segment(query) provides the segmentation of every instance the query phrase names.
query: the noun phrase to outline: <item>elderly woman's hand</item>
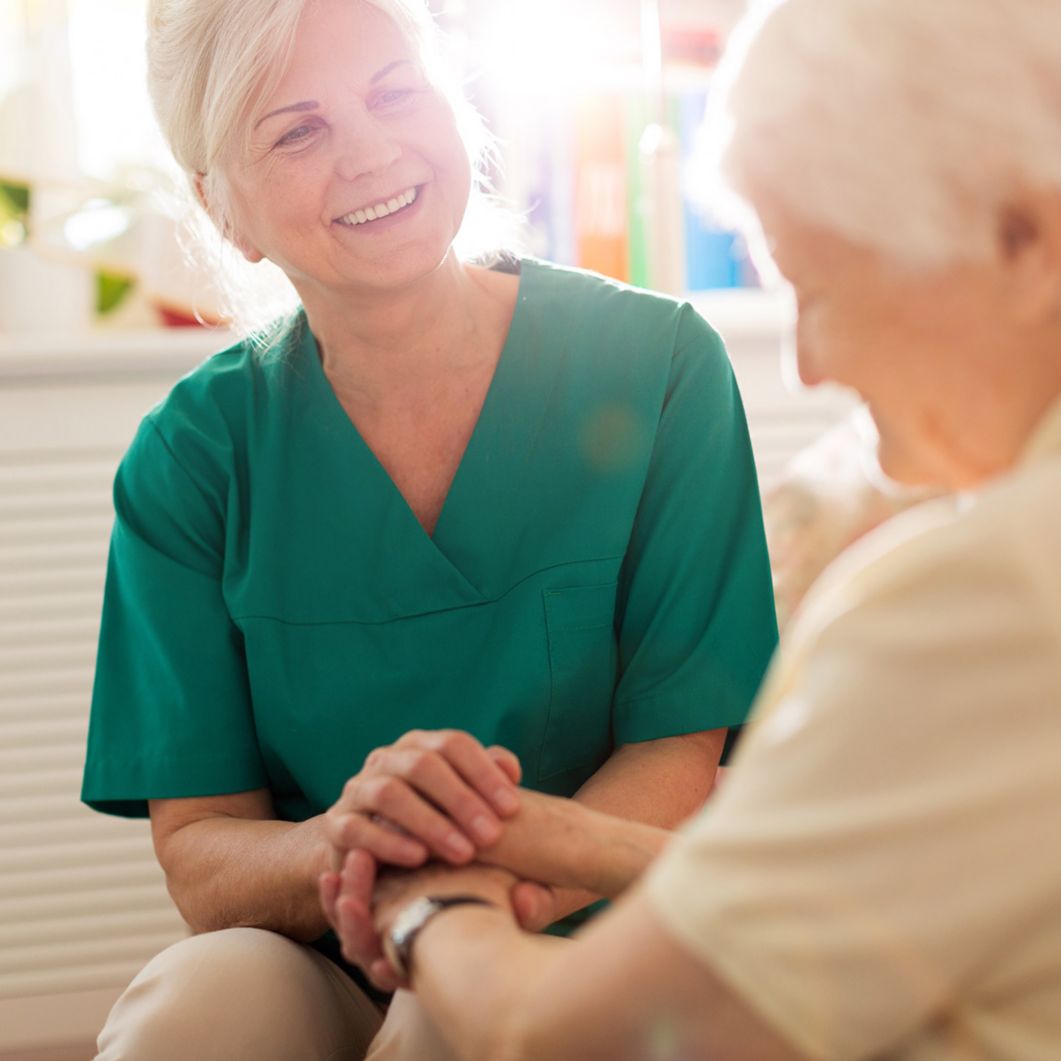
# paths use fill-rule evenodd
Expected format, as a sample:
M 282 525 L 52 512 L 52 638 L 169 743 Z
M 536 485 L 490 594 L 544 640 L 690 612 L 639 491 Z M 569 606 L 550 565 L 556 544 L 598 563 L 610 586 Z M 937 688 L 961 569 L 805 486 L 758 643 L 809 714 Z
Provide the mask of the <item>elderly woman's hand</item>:
M 418 897 L 472 894 L 486 899 L 500 909 L 511 912 L 511 895 L 515 877 L 507 871 L 479 864 L 459 868 L 434 862 L 416 871 L 392 871 L 377 875 L 377 863 L 365 850 L 354 850 L 345 857 L 341 872 L 323 873 L 320 884 L 322 905 L 341 942 L 343 957 L 362 969 L 380 990 L 392 990 L 405 986 L 383 954 L 381 940 L 399 911 Z
M 432 856 L 457 865 L 473 860 L 478 850 L 497 842 L 502 832 L 502 820 L 515 814 L 521 806 L 517 786 L 520 776 L 519 762 L 511 752 L 499 747 L 486 748 L 466 732 L 450 731 L 411 731 L 394 744 L 371 751 L 361 771 L 347 782 L 339 799 L 323 817 L 323 830 L 334 851 L 333 866 L 338 869 L 346 852 L 360 847 L 379 860 L 408 867 L 419 866 Z

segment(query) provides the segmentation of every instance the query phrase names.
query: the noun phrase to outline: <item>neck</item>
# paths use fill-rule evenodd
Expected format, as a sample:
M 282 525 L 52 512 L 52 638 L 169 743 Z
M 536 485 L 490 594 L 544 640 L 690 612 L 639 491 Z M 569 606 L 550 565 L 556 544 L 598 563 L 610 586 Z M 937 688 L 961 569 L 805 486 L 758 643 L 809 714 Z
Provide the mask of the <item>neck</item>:
M 965 418 L 964 448 L 957 451 L 958 462 L 953 470 L 951 486 L 958 489 L 970 489 L 1010 470 L 1019 463 L 1025 451 L 1044 419 L 1061 396 L 1061 329 L 1039 338 L 1028 337 L 1018 350 L 1014 350 L 1009 357 L 996 359 L 991 375 L 977 379 L 977 391 L 984 400 L 977 406 L 968 405 Z
M 310 326 L 319 345 L 323 367 L 334 386 L 359 402 L 378 406 L 390 397 L 413 390 L 432 389 L 443 380 L 452 380 L 466 370 L 479 369 L 487 355 L 478 339 L 483 327 L 483 288 L 474 271 L 450 253 L 436 270 L 408 286 L 361 295 L 310 290 L 300 292 Z

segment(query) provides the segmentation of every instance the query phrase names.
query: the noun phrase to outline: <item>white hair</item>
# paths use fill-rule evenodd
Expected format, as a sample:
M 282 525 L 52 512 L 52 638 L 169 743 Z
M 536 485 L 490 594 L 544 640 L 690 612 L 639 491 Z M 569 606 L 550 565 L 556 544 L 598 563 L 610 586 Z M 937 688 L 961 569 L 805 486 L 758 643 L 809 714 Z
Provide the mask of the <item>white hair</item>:
M 192 181 L 200 178 L 213 223 L 224 234 L 230 221 L 225 166 L 248 145 L 252 114 L 277 87 L 292 55 L 299 21 L 309 0 L 150 0 L 148 19 L 148 86 L 159 125 L 178 163 Z M 453 109 L 473 170 L 472 197 L 456 247 L 463 257 L 480 256 L 512 241 L 515 219 L 490 198 L 489 169 L 497 164 L 494 143 L 481 117 L 460 90 L 442 58 L 439 30 L 424 0 L 364 0 L 388 16 L 411 45 L 429 81 L 441 90 Z M 294 291 L 272 266 L 254 267 L 256 272 L 272 273 L 264 284 L 232 277 L 244 268 L 231 246 L 218 247 L 217 268 L 228 275 L 226 312 L 247 332 L 294 305 Z
M 985 256 L 994 244 L 997 209 L 1020 189 L 1061 189 L 1061 4 L 1052 0 L 772 0 L 756 5 L 734 35 L 722 63 L 705 131 L 713 170 L 728 190 L 746 203 L 763 194 L 775 197 L 797 216 L 917 267 Z

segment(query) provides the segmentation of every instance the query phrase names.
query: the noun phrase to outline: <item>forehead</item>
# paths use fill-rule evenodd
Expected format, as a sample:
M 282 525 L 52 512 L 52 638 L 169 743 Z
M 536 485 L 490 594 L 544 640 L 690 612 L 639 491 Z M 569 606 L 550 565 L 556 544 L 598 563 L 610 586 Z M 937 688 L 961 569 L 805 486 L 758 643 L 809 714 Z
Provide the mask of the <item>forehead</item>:
M 795 283 L 815 277 L 855 279 L 877 262 L 877 255 L 866 248 L 856 246 L 839 234 L 819 224 L 808 221 L 780 197 L 760 189 L 756 189 L 750 200 L 761 225 L 765 249 L 781 274 L 788 280 Z
M 334 83 L 360 91 L 369 85 L 373 76 L 394 61 L 408 60 L 421 67 L 421 58 L 413 44 L 392 19 L 376 6 L 363 0 L 308 0 L 299 22 L 290 59 L 273 92 L 264 103 L 264 109 L 298 99 L 326 95 L 326 87 Z

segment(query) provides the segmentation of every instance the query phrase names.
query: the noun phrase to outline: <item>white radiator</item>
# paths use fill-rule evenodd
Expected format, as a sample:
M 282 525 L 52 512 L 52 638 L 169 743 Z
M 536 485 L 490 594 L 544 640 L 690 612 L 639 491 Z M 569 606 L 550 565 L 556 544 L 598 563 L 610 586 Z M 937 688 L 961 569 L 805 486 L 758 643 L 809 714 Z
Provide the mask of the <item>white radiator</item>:
M 0 343 L 0 1050 L 92 1039 L 117 994 L 149 957 L 182 935 L 184 927 L 169 900 L 152 852 L 146 823 L 105 818 L 80 806 L 78 796 L 111 510 L 110 489 L 114 469 L 142 414 L 186 371 L 224 340 L 196 332 L 161 336 L 96 337 L 68 350 L 51 343 Z M 840 416 L 848 404 L 828 393 L 792 396 L 781 386 L 778 368 L 779 312 L 759 296 L 703 299 L 699 308 L 726 336 L 743 389 L 764 488 L 775 480 L 788 456 Z
M 168 897 L 145 823 L 104 817 L 85 809 L 78 801 L 108 539 L 112 517 L 110 493 L 114 470 L 142 414 L 218 340 L 196 335 L 92 340 L 67 350 L 46 341 L 0 344 L 0 1051 L 92 1039 L 119 990 L 152 955 L 184 934 L 184 925 Z

